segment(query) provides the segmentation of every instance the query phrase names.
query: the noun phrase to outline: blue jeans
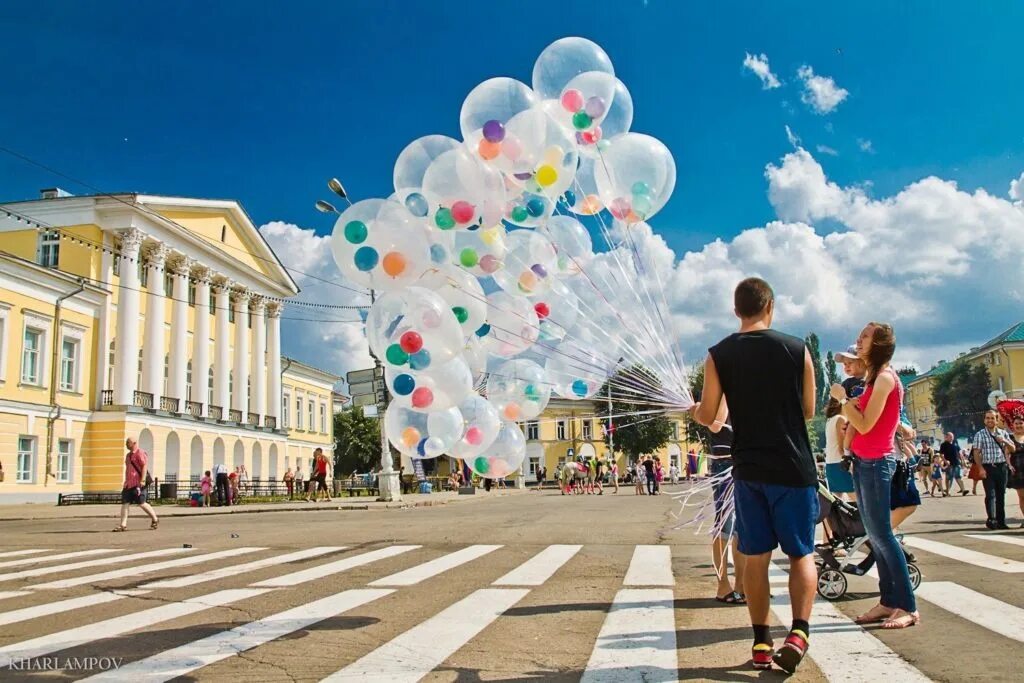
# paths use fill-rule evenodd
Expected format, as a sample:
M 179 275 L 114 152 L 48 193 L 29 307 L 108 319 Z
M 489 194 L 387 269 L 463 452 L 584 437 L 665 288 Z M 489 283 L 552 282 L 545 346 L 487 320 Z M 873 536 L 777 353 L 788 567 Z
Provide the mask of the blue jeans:
M 892 477 L 896 464 L 895 457 L 887 456 L 882 458 L 866 460 L 856 457 L 854 463 L 854 481 L 860 514 L 869 538 L 873 554 L 877 561 L 879 578 L 880 602 L 885 607 L 902 609 L 909 612 L 916 612 L 916 603 L 904 553 L 892 532 L 890 510 Z

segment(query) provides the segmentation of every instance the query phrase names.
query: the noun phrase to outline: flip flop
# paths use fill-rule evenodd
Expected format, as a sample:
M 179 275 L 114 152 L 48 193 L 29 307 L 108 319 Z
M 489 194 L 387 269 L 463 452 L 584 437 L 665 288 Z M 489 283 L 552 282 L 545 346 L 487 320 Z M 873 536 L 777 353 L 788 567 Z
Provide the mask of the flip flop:
M 716 596 L 715 600 L 721 603 L 733 605 L 737 604 L 741 604 L 742 597 L 734 591 L 724 596 Z

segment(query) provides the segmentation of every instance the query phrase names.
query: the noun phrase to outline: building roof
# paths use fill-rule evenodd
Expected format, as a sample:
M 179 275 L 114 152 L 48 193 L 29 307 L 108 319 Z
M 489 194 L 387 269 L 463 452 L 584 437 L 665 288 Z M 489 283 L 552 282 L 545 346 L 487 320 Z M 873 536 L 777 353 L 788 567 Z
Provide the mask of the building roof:
M 1007 343 L 1020 342 L 1024 342 L 1024 320 L 1012 326 L 994 338 L 979 347 L 978 351 L 1002 344 Z
M 927 379 L 931 379 L 947 373 L 953 366 L 954 364 L 943 360 L 930 370 L 911 379 L 906 384 L 909 386 L 920 382 Z
M 343 378 L 331 372 L 302 362 L 282 354 L 281 359 L 286 363 L 285 372 L 296 370 L 304 371 L 308 374 L 319 375 L 321 379 L 334 383 Z

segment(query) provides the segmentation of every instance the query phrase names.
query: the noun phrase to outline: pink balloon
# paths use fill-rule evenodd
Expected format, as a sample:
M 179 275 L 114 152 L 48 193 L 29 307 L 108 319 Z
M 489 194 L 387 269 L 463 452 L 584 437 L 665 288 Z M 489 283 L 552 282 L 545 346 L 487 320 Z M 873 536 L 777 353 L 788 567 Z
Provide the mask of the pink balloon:
M 580 112 L 584 105 L 584 99 L 581 91 L 574 89 L 568 89 L 561 95 L 561 103 L 564 109 L 572 113 Z
M 519 158 L 522 152 L 522 146 L 519 140 L 513 136 L 508 136 L 501 144 L 502 154 L 510 160 L 515 161 Z
M 466 442 L 471 445 L 479 445 L 483 440 L 483 433 L 481 429 L 474 426 L 467 429 L 465 436 Z
M 489 274 L 494 272 L 498 269 L 499 265 L 498 259 L 494 256 L 489 254 L 482 257 L 479 262 L 479 266 L 482 271 Z
M 631 210 L 631 206 L 629 201 L 622 197 L 620 197 L 613 200 L 611 204 L 608 208 L 611 214 L 617 219 L 622 220 L 628 216 Z
M 432 329 L 437 328 L 441 323 L 441 318 L 437 311 L 429 309 L 424 311 L 422 317 L 422 323 L 425 328 Z
M 413 391 L 411 399 L 413 407 L 418 408 L 425 408 L 430 406 L 433 401 L 433 395 L 431 390 L 426 387 L 420 387 Z
M 452 203 L 451 212 L 453 217 L 457 223 L 464 224 L 468 223 L 473 220 L 475 213 L 475 207 L 467 201 L 460 200 Z

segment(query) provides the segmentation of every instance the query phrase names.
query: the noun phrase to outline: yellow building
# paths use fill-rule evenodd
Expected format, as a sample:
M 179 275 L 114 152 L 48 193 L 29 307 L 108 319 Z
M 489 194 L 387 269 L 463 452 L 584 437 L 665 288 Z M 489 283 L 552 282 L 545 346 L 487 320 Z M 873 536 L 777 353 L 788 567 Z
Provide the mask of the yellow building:
M 1001 391 L 1011 398 L 1024 398 L 1024 321 L 1012 326 L 984 344 L 961 355 L 957 360 L 987 366 L 991 380 L 991 389 Z M 945 373 L 952 367 L 952 363 L 942 361 L 934 368 L 908 382 L 905 403 L 908 414 L 919 436 L 942 440 L 944 430 L 936 414 L 932 400 L 932 387 L 937 377 Z
M 275 479 L 318 446 L 333 445 L 333 386 L 339 377 L 280 356 L 280 315 L 283 302 L 299 290 L 238 202 L 131 194 L 76 197 L 51 189 L 39 200 L 0 204 L 0 461 L 5 475 L 0 487 L 0 502 L 53 501 L 58 493 L 119 491 L 123 471 L 124 439 L 132 435 L 149 454 L 153 477 L 166 481 L 195 479 L 217 462 L 246 467 L 251 479 Z

